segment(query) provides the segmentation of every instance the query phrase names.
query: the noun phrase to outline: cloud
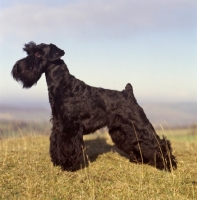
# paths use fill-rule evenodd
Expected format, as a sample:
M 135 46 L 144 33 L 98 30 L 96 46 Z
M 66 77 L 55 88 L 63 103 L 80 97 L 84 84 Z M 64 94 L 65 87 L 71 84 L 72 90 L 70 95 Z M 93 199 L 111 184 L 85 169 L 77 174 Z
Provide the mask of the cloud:
M 154 0 L 145 1 L 115 0 L 93 0 L 95 1 L 86 0 L 82 1 L 64 4 L 60 4 L 57 6 L 50 6 L 40 3 L 32 4 L 15 4 L 14 6 L 5 8 L 1 10 L 0 15 L 1 32 L 0 36 L 1 40 L 8 36 L 22 37 L 29 36 L 33 36 L 41 34 L 51 34 L 49 33 L 63 34 L 75 37 L 88 37 L 91 35 L 97 36 L 113 35 L 114 37 L 123 36 L 127 36 L 135 32 L 147 30 L 186 29 L 190 29 L 196 26 L 197 22 L 197 2 L 193 0 L 160 0 L 162 1 Z

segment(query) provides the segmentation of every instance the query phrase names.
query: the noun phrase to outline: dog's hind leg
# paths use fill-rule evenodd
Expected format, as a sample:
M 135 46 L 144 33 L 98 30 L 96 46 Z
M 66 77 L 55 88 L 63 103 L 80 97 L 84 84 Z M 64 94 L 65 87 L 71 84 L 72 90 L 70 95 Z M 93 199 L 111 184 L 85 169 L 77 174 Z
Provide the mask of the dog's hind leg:
M 117 127 L 110 127 L 109 129 L 109 133 L 111 137 L 113 142 L 115 143 L 117 147 L 128 155 L 131 162 L 134 162 L 147 164 L 151 165 L 160 169 L 162 169 L 166 168 L 164 163 L 162 159 L 158 160 L 158 153 L 160 153 L 159 147 L 157 143 L 161 140 L 158 137 L 153 131 L 151 126 L 144 129 L 139 130 L 135 129 L 134 124 L 133 127 L 128 125 L 125 122 L 123 126 L 123 124 Z M 152 129 L 152 134 L 151 132 Z M 149 133 L 151 134 L 146 134 Z
M 143 161 L 143 157 L 138 147 L 138 143 L 136 139 L 137 138 L 134 138 L 132 134 L 128 134 L 130 133 L 125 131 L 120 127 L 112 127 L 110 128 L 109 129 L 109 133 L 111 137 L 113 142 L 114 142 L 118 149 L 122 150 L 122 151 L 128 155 L 131 162 L 137 162 L 142 163 Z

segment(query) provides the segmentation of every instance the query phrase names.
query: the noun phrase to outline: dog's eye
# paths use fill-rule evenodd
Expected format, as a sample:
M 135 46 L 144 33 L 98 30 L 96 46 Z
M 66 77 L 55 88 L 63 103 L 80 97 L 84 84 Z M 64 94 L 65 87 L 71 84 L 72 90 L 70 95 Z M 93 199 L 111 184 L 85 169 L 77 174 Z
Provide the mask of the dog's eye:
M 35 56 L 39 58 L 40 57 L 42 56 L 41 52 L 37 52 L 36 51 Z

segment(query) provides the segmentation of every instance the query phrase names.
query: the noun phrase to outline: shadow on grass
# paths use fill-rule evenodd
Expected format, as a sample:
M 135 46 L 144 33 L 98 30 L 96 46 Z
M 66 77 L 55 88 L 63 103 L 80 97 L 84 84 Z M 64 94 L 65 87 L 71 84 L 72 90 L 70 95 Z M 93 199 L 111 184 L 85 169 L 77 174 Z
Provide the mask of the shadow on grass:
M 90 140 L 85 141 L 85 147 L 86 145 L 85 154 L 88 155 L 89 161 L 92 162 L 96 161 L 96 160 L 100 154 L 101 155 L 105 153 L 112 152 L 116 152 L 122 156 L 128 158 L 128 157 L 125 153 L 120 150 L 114 145 L 110 145 L 106 142 L 107 140 L 103 138 L 96 138 L 98 139 Z

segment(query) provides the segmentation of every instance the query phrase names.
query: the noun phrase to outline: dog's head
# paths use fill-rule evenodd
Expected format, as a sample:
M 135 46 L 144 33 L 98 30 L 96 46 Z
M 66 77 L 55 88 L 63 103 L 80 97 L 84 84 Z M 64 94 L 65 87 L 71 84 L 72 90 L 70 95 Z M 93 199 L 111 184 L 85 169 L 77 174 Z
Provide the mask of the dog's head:
M 27 57 L 17 61 L 12 70 L 12 75 L 15 80 L 21 82 L 23 86 L 23 88 L 29 88 L 35 84 L 37 83 L 37 82 L 40 78 L 43 72 L 45 72 L 46 67 L 48 63 L 56 62 L 58 60 L 64 55 L 64 51 L 60 49 L 56 46 L 53 44 L 45 44 L 41 43 L 40 45 L 37 45 L 33 42 L 31 42 L 27 44 L 26 43 L 23 49 L 27 54 Z

